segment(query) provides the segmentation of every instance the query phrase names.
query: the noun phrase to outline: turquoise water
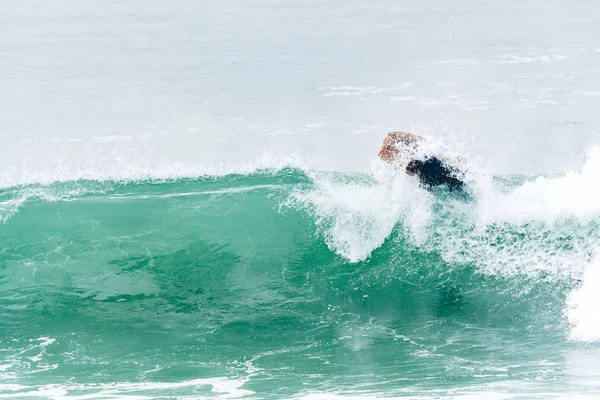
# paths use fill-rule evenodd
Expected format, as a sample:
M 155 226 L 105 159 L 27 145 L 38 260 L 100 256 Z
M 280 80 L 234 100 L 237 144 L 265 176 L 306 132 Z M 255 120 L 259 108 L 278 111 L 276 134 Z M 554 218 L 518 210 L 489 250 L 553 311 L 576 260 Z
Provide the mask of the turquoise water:
M 591 248 L 599 233 L 596 217 L 583 222 L 573 216 L 549 222 L 480 221 L 485 201 L 481 194 L 458 198 L 413 188 L 409 203 L 405 177 L 389 179 L 370 176 L 284 169 L 246 174 L 160 181 L 76 181 L 5 188 L 0 194 L 4 222 L 0 227 L 0 344 L 0 394 L 7 398 L 209 398 L 214 396 L 264 398 L 383 396 L 411 396 L 418 398 L 477 396 L 553 396 L 598 395 L 598 369 L 594 361 L 600 348 L 571 338 L 573 325 L 565 312 L 570 293 L 581 286 L 582 273 L 563 259 L 592 261 Z M 497 195 L 509 196 L 535 183 L 515 178 L 493 182 Z M 424 215 L 414 215 L 420 206 Z

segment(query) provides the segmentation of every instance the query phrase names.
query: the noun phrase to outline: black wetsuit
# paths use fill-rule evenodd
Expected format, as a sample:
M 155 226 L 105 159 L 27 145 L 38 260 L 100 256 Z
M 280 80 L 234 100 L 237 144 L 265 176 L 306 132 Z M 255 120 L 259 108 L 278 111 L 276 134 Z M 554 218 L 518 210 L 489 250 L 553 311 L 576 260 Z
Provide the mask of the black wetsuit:
M 435 187 L 443 185 L 446 185 L 450 191 L 460 191 L 463 189 L 464 183 L 456 177 L 456 169 L 449 166 L 436 157 L 431 156 L 421 160 L 413 160 L 409 162 L 406 168 L 407 171 L 418 176 L 422 186 L 430 190 Z

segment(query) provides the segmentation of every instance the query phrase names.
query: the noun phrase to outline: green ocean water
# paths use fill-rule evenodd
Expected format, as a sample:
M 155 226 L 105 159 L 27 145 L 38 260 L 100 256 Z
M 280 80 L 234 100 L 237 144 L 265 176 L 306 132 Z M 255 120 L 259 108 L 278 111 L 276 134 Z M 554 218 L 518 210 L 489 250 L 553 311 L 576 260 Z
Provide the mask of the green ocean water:
M 583 272 L 576 266 L 591 262 L 598 235 L 597 219 L 560 218 L 550 223 L 543 218 L 517 220 L 481 220 L 482 194 L 459 197 L 421 191 L 366 175 L 306 172 L 294 168 L 248 174 L 156 181 L 78 181 L 4 188 L 0 194 L 0 398 L 132 399 L 241 397 L 254 398 L 412 397 L 417 398 L 531 398 L 600 396 L 599 348 L 592 343 L 573 340 L 567 305 L 570 293 L 581 285 Z M 504 183 L 497 196 L 528 184 L 520 177 Z

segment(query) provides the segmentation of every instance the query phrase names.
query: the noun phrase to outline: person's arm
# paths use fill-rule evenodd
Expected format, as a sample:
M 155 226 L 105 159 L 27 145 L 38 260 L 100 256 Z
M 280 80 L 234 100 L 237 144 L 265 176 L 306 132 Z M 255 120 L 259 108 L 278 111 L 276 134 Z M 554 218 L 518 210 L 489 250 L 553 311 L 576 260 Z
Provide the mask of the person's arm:
M 390 132 L 384 139 L 382 146 L 378 154 L 381 159 L 387 162 L 390 162 L 394 160 L 399 152 L 397 146 L 400 142 L 404 145 L 409 145 L 417 143 L 426 140 L 422 137 L 411 133 L 405 132 Z

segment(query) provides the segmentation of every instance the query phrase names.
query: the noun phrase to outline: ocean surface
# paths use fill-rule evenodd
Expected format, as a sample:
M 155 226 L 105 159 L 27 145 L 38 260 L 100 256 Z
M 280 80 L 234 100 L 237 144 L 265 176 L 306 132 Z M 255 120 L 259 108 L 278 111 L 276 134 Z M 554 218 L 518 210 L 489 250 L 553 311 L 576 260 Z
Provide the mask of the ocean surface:
M 197 399 L 220 398 L 279 399 L 600 399 L 600 86 L 599 3 L 591 1 L 377 1 L 261 0 L 209 2 L 28 0 L 2 5 L 0 13 L 0 207 L 0 399 Z M 390 130 L 411 131 L 429 138 L 429 151 L 464 157 L 466 193 L 428 192 L 401 171 L 377 159 L 378 146 Z

